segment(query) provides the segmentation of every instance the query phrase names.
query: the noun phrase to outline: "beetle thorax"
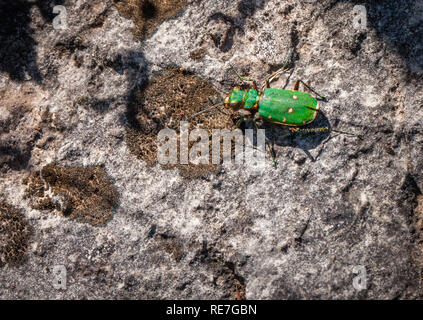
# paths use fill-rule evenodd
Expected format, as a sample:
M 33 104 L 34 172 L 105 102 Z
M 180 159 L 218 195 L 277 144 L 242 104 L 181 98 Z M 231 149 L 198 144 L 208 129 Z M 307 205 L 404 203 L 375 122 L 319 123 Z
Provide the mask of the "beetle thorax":
M 254 108 L 257 104 L 259 100 L 259 92 L 254 89 L 246 90 L 242 90 L 239 88 L 234 88 L 227 96 L 225 100 L 225 106 L 233 109 L 234 110 L 238 110 L 243 108 L 246 109 L 250 109 Z

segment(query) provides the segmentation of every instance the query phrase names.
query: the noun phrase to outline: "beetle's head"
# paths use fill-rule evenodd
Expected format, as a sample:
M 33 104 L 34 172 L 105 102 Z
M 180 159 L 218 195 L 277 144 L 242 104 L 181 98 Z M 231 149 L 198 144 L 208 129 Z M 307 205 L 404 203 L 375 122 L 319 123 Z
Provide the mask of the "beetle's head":
M 236 111 L 242 108 L 244 104 L 244 101 L 245 91 L 240 89 L 241 88 L 237 87 L 227 94 L 227 95 L 224 102 L 225 107 L 230 108 Z

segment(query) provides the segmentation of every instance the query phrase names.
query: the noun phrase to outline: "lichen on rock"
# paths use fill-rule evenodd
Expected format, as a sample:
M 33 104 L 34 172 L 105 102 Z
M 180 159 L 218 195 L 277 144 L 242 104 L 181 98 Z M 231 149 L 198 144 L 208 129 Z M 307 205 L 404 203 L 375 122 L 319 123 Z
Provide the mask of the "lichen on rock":
M 0 267 L 6 264 L 15 265 L 19 264 L 22 261 L 27 249 L 32 230 L 22 212 L 18 209 L 5 202 L 1 201 L 0 204 Z
M 26 192 L 26 197 L 29 197 L 34 208 L 42 210 L 47 210 L 51 211 L 56 210 L 64 216 L 78 221 L 95 225 L 105 225 L 112 217 L 113 211 L 116 207 L 118 203 L 118 193 L 112 181 L 103 168 L 94 166 L 88 167 L 64 167 L 51 163 L 42 168 L 40 172 L 33 173 L 23 181 L 28 185 Z

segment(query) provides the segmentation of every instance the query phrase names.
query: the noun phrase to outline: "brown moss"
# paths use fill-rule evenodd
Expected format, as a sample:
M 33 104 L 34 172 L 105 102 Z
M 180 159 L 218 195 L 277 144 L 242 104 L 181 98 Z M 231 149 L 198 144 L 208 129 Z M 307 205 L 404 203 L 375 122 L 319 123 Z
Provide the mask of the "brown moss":
M 111 219 L 114 209 L 118 203 L 118 194 L 116 188 L 104 169 L 104 168 L 96 166 L 86 167 L 64 167 L 53 164 L 48 164 L 39 172 L 31 174 L 24 182 L 28 185 L 25 196 L 31 198 L 32 205 L 35 209 L 42 210 L 57 210 L 66 217 L 82 222 L 94 225 L 104 225 Z
M 186 5 L 186 0 L 115 0 L 118 11 L 125 17 L 134 21 L 136 28 L 134 31 L 134 35 L 138 38 L 144 38 L 149 36 L 154 32 L 158 25 L 168 19 L 176 16 Z
M 221 108 L 221 112 L 215 110 L 201 114 L 190 120 L 191 116 L 211 105 L 209 98 L 220 96 L 209 83 L 194 75 L 176 68 L 169 68 L 166 72 L 156 77 L 143 88 L 133 96 L 128 106 L 128 120 L 130 124 L 126 137 L 128 147 L 134 155 L 152 165 L 157 164 L 157 136 L 161 129 L 168 128 L 174 130 L 179 134 L 180 121 L 189 121 L 190 131 L 199 126 L 209 132 L 211 138 L 212 129 L 235 129 L 235 116 L 232 111 Z M 188 165 L 179 164 L 162 166 L 165 169 L 179 168 L 181 175 L 186 178 L 191 179 L 209 175 L 212 172 L 217 172 L 220 166 L 211 164 Z M 178 164 L 180 162 L 178 153 Z M 191 142 L 191 146 L 196 142 Z
M 15 265 L 21 262 L 24 255 L 27 249 L 30 235 L 32 231 L 27 222 L 23 214 L 19 210 L 4 202 L 0 202 L 0 267 L 6 264 Z

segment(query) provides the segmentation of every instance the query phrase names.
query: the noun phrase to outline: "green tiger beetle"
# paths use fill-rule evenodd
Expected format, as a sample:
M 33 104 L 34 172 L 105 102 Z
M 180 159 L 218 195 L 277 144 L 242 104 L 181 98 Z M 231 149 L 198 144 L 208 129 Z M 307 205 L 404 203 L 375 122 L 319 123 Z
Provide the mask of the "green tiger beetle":
M 256 81 L 240 75 L 232 65 L 231 67 L 240 79 L 252 83 L 252 88 L 248 90 L 242 90 L 238 87 L 236 87 L 228 93 L 223 103 L 218 104 L 208 108 L 194 115 L 195 116 L 211 109 L 222 105 L 235 111 L 244 110 L 248 111 L 253 119 L 257 129 L 256 120 L 261 119 L 277 124 L 288 127 L 292 132 L 301 133 L 307 133 L 328 131 L 330 127 L 312 128 L 300 128 L 311 123 L 315 120 L 319 110 L 319 105 L 318 100 L 308 93 L 299 91 L 299 85 L 301 84 L 324 101 L 327 101 L 325 97 L 318 93 L 302 80 L 296 80 L 293 90 L 270 88 L 270 83 L 282 74 L 291 60 L 293 53 L 292 49 L 288 57 L 282 67 L 266 79 L 265 84 L 262 91 L 259 91 Z M 360 137 L 360 134 L 353 133 L 331 129 L 334 132 Z M 243 116 L 237 123 L 238 128 L 244 119 L 245 120 Z

